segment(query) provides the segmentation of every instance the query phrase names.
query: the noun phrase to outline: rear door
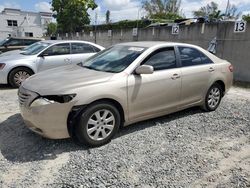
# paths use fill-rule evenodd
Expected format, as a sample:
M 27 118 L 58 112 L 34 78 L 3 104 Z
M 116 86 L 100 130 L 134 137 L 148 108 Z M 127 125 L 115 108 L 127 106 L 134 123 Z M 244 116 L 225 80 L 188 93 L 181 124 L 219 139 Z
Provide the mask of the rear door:
M 76 43 L 71 43 L 72 62 L 73 64 L 77 64 L 82 62 L 88 58 L 96 53 L 96 52 L 92 45 L 84 43 L 78 43 L 74 42 Z
M 131 121 L 142 118 L 151 117 L 163 113 L 168 110 L 178 109 L 177 108 L 180 102 L 181 78 L 181 73 L 180 69 L 177 64 L 175 52 L 174 47 L 169 47 L 160 49 L 152 53 L 149 57 L 144 60 L 142 64 L 146 65 L 150 65 L 154 67 L 154 74 L 144 74 L 140 75 L 134 74 L 129 75 L 128 80 L 128 97 L 129 113 L 129 117 Z
M 179 50 L 180 60 L 182 68 L 181 67 L 182 77 L 182 85 L 181 94 L 182 106 L 185 106 L 194 103 L 199 102 L 203 99 L 204 95 L 209 87 L 210 79 L 215 70 L 215 68 L 214 64 L 207 56 L 197 49 L 191 47 L 179 46 L 178 48 Z
M 71 43 L 59 43 L 61 44 L 56 44 L 50 47 L 40 54 L 38 58 L 38 62 L 39 66 L 38 67 L 38 71 L 41 71 L 57 67 L 71 64 L 70 44 Z

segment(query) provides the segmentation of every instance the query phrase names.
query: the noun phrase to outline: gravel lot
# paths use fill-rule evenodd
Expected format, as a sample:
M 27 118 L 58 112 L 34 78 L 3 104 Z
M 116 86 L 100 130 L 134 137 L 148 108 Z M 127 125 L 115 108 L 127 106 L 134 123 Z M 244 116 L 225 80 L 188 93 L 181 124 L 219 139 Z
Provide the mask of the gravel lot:
M 8 88 L 0 85 L 0 187 L 37 187 L 112 187 L 217 187 L 221 188 L 236 187 L 250 187 L 250 89 L 232 88 L 223 100 L 221 105 L 217 111 L 209 113 L 204 113 L 198 108 L 194 108 L 156 119 L 143 122 L 122 129 L 112 142 L 104 146 L 92 149 L 76 146 L 70 139 L 57 141 L 44 139 L 28 130 L 23 123 L 18 109 L 17 90 Z

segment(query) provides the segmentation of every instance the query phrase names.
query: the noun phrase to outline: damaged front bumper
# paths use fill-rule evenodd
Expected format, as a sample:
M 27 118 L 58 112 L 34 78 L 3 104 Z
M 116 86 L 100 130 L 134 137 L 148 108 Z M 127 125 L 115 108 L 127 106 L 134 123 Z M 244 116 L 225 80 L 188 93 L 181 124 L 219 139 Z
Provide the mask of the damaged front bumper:
M 38 94 L 27 90 L 22 87 L 20 87 L 18 95 L 19 95 L 20 110 L 23 118 L 24 122 L 29 129 L 44 137 L 52 139 L 61 139 L 70 137 L 68 130 L 67 123 L 68 116 L 71 110 L 75 103 L 74 101 L 71 101 L 63 103 L 56 102 L 50 103 L 45 100 L 41 99 Z

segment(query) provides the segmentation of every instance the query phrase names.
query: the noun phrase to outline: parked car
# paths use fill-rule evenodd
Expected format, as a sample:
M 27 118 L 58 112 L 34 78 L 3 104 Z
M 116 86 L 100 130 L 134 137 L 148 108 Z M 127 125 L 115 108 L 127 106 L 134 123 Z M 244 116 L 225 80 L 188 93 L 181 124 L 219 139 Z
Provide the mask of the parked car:
M 21 49 L 8 51 L 0 54 L 0 57 L 13 55 L 20 54 L 26 51 L 35 47 L 36 46 L 40 45 L 40 43 L 38 42 L 36 42 L 32 44 Z
M 32 75 L 38 72 L 53 68 L 60 66 L 71 64 L 76 64 L 81 62 L 98 52 L 104 49 L 103 47 L 89 42 L 81 41 L 60 41 L 51 40 L 47 41 L 42 41 L 37 43 L 31 47 L 22 52 L 18 54 L 14 54 L 10 56 L 0 56 L 0 84 L 10 84 L 14 87 L 19 87 L 22 82 L 27 78 Z
M 194 106 L 199 106 L 208 111 L 213 111 L 218 107 L 222 98 L 229 89 L 232 84 L 233 76 L 233 68 L 230 63 L 217 57 L 205 50 L 197 46 L 179 43 L 155 42 L 133 42 L 116 45 L 105 50 L 90 58 L 81 64 L 63 67 L 56 69 L 42 72 L 31 77 L 23 83 L 18 92 L 21 112 L 24 121 L 29 128 L 35 132 L 45 137 L 53 139 L 59 139 L 72 137 L 80 143 L 92 146 L 99 146 L 105 144 L 110 141 L 117 131 L 119 127 L 129 125 L 136 122 L 160 116 L 171 113 Z
M 0 42 L 0 53 L 3 53 L 8 51 L 21 49 L 26 47 L 36 42 L 44 40 L 45 39 L 40 38 L 28 37 L 9 37 Z

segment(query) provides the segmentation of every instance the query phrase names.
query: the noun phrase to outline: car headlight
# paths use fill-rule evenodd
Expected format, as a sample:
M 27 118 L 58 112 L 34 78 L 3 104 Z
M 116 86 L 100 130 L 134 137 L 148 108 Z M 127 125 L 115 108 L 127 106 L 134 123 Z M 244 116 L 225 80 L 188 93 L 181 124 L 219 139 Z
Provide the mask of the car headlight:
M 54 103 L 56 101 L 49 100 L 45 98 L 40 98 L 36 99 L 32 102 L 30 106 L 33 107 L 46 105 Z
M 57 95 L 43 96 L 34 100 L 31 104 L 30 107 L 33 107 L 45 105 L 56 103 L 66 103 L 71 101 L 76 95 L 77 94 L 70 94 L 68 95 Z
M 5 66 L 7 64 L 3 63 L 0 63 L 0 70 L 2 70 Z

